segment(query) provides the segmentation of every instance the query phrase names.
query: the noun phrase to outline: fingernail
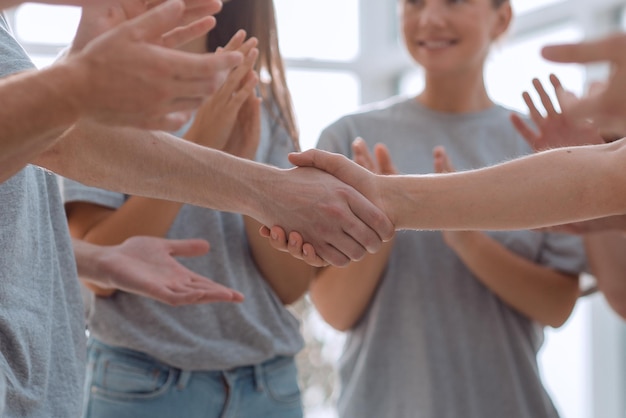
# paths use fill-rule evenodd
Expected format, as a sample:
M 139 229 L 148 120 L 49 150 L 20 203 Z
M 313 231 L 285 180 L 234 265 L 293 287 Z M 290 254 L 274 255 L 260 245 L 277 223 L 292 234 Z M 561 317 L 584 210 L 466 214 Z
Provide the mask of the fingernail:
M 307 251 L 303 248 L 302 252 L 304 256 L 308 256 L 308 251 Z
M 271 233 L 271 237 L 274 241 L 275 240 L 278 238 L 276 233 L 274 232 Z

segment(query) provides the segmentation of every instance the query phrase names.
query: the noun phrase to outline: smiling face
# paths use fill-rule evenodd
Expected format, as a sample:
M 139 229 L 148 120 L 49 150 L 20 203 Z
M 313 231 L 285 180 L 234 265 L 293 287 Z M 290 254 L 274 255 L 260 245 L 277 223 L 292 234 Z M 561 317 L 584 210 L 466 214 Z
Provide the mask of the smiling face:
M 431 74 L 444 74 L 479 70 L 482 74 L 482 68 L 492 43 L 507 30 L 511 16 L 511 9 L 508 1 L 480 0 L 402 0 L 402 28 L 406 47 L 412 58 Z

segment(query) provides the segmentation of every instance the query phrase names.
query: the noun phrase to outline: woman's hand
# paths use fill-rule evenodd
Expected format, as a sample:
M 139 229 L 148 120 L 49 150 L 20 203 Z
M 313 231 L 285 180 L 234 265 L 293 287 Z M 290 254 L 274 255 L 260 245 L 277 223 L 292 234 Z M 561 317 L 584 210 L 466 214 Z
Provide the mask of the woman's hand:
M 583 145 L 600 144 L 605 142 L 600 134 L 596 125 L 589 121 L 578 121 L 574 120 L 564 113 L 556 110 L 549 96 L 538 79 L 534 79 L 533 84 L 546 111 L 545 117 L 538 110 L 528 92 L 523 92 L 523 98 L 530 112 L 530 116 L 539 132 L 536 132 L 516 114 L 510 115 L 513 125 L 535 151 L 540 151 L 552 148 Z M 557 77 L 552 74 L 550 80 L 556 94 L 560 109 L 564 109 L 579 100 L 574 94 L 564 89 Z
M 227 51 L 240 51 L 244 56 L 244 62 L 230 72 L 225 82 L 216 92 L 207 99 L 197 112 L 193 123 L 183 138 L 198 144 L 223 151 L 237 129 L 242 129 L 236 126 L 241 123 L 243 117 L 251 114 L 250 109 L 245 110 L 240 118 L 241 111 L 253 101 L 249 96 L 255 96 L 255 90 L 258 80 L 254 68 L 258 54 L 256 47 L 258 42 L 256 38 L 245 39 L 246 35 L 245 31 L 239 30 L 224 48 L 217 52 L 217 54 Z

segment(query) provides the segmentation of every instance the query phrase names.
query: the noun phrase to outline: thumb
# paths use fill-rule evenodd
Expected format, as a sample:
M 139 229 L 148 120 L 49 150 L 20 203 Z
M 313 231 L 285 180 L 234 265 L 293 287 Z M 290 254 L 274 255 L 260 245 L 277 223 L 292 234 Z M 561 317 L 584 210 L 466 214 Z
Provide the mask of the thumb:
M 434 164 L 434 168 L 436 173 L 446 173 L 455 171 L 443 146 L 438 146 L 433 149 Z
M 371 177 L 372 173 L 342 155 L 328 152 L 316 149 L 312 149 L 301 153 L 293 153 L 289 154 L 289 159 L 292 164 L 302 167 L 313 167 L 329 173 L 345 183 L 354 187 L 362 181 L 366 181 Z
M 387 175 L 393 175 L 398 174 L 398 171 L 393 163 L 389 150 L 383 143 L 379 143 L 375 146 L 374 150 L 378 163 L 380 174 Z

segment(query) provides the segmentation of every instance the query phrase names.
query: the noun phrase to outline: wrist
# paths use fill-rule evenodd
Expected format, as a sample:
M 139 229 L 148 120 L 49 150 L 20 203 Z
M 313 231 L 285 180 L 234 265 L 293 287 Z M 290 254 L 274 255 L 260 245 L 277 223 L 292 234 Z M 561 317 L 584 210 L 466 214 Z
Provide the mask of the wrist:
M 66 58 L 44 70 L 45 74 L 41 79 L 41 86 L 42 90 L 52 97 L 53 103 L 55 103 L 55 114 L 59 115 L 68 126 L 73 124 L 81 117 L 87 103 L 84 98 L 88 95 L 84 92 L 89 81 L 86 70 L 76 63 L 74 59 Z

